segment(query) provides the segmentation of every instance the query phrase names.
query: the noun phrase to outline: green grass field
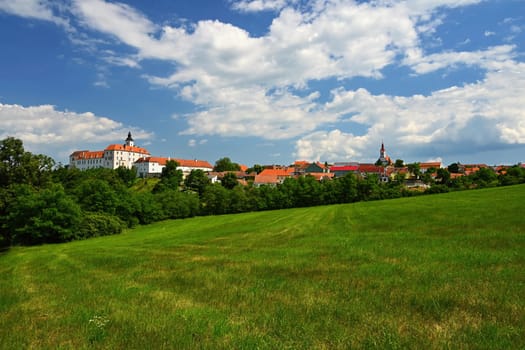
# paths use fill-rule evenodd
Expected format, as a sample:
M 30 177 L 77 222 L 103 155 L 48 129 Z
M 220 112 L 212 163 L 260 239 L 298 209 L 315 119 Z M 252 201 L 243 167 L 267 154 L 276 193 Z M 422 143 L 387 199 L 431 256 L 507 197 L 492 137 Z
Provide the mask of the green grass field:
M 375 202 L 169 221 L 138 228 L 119 235 L 65 244 L 13 249 L 0 254 L 0 349 L 6 349 L 98 349 L 337 349 L 360 348 L 399 349 L 525 349 L 525 189 L 524 185 Z

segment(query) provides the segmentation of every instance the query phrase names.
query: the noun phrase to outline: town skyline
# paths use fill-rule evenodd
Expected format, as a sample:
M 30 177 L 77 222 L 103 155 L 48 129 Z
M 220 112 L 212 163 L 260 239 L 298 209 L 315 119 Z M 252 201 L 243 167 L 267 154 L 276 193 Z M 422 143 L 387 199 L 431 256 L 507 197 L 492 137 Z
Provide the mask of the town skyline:
M 296 160 L 374 162 L 382 139 L 391 157 L 409 162 L 430 161 L 499 164 L 522 163 L 525 152 L 525 33 L 524 1 L 477 0 L 381 1 L 334 0 L 324 1 L 286 0 L 197 0 L 188 2 L 129 0 L 114 1 L 100 0 L 17 0 L 0 2 L 0 39 L 3 45 L 0 61 L 0 138 L 13 137 L 21 139 L 29 151 L 48 155 L 65 164 L 71 152 L 83 148 L 102 149 L 109 143 L 118 142 L 130 129 L 138 143 L 157 156 L 213 160 L 226 157 L 243 164 L 289 164 Z

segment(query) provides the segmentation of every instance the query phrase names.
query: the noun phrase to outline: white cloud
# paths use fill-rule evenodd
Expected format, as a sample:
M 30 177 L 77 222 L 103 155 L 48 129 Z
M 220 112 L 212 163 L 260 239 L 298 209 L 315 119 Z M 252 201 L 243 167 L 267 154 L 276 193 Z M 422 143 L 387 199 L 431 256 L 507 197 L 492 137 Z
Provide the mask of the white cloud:
M 516 56 L 515 50 L 515 46 L 511 45 L 501 45 L 490 48 L 486 50 L 470 52 L 450 52 L 438 53 L 425 56 L 421 56 L 420 52 L 416 52 L 405 60 L 405 64 L 409 65 L 417 73 L 424 74 L 448 67 L 453 67 L 460 64 L 471 66 L 476 66 L 492 70 L 497 69 Z
M 0 11 L 23 17 L 36 19 L 50 21 L 54 22 L 58 20 L 53 13 L 51 6 L 48 1 L 40 0 L 0 0 Z
M 289 5 L 289 4 L 293 4 L 299 2 L 296 0 L 239 0 L 241 1 L 232 2 L 232 8 L 239 11 L 244 12 L 252 12 L 269 11 L 267 10 L 275 11 L 280 10 Z
M 443 7 L 459 7 L 478 3 L 482 0 L 378 0 L 367 2 L 335 0 L 319 0 L 312 2 L 289 0 L 240 0 L 231 2 L 233 8 L 246 12 L 273 10 L 276 14 L 265 35 L 256 38 L 247 31 L 231 24 L 208 20 L 178 27 L 167 24 L 160 26 L 129 5 L 101 0 L 73 0 L 71 11 L 81 25 L 77 38 L 87 34 L 80 29 L 88 29 L 104 33 L 137 51 L 127 56 L 110 51 L 102 52 L 101 58 L 110 64 L 138 68 L 143 59 L 163 60 L 173 64 L 173 73 L 160 76 L 144 75 L 152 85 L 172 88 L 178 96 L 193 103 L 197 108 L 196 112 L 184 115 L 188 123 L 185 135 L 253 136 L 269 139 L 286 139 L 304 136 L 297 142 L 296 151 L 298 158 L 316 159 L 335 156 L 341 159 L 367 156 L 369 147 L 376 148 L 378 141 L 387 133 L 404 149 L 433 142 L 440 144 L 482 140 L 494 143 L 524 142 L 523 66 L 512 61 L 517 55 L 516 46 L 502 45 L 476 51 L 424 53 L 422 41 L 427 35 L 432 35 L 444 20 Z M 482 68 L 488 72 L 483 81 L 461 87 L 453 87 L 435 92 L 429 96 L 400 97 L 370 94 L 367 90 L 348 91 L 336 89 L 331 102 L 323 106 L 316 93 L 304 97 L 304 89 L 311 81 L 340 80 L 356 77 L 381 79 L 384 68 L 391 65 L 405 65 L 418 74 L 426 74 L 437 70 L 465 65 Z M 47 1 L 26 1 L 28 7 L 24 9 L 22 0 L 12 7 L 7 0 L 0 0 L 0 10 L 28 17 L 36 16 L 39 5 L 42 19 L 53 20 L 54 16 Z M 352 121 L 367 126 L 366 135 L 356 136 L 344 131 L 340 124 L 331 131 L 321 131 L 341 121 L 347 114 L 353 114 Z M 189 146 L 197 146 L 197 139 L 192 139 Z M 469 132 L 478 127 L 481 133 Z M 56 114 L 68 114 L 51 109 Z
M 147 139 L 152 137 L 152 133 L 133 127 L 129 127 L 109 118 L 97 116 L 90 112 L 80 113 L 56 110 L 54 106 L 48 105 L 32 106 L 26 107 L 18 105 L 0 104 L 0 119 L 2 123 L 0 130 L 0 140 L 10 136 L 22 139 L 27 150 L 37 153 L 42 153 L 65 161 L 68 152 L 92 145 L 103 143 L 120 143 L 130 129 L 135 139 Z M 68 150 L 61 153 L 57 150 Z
M 437 157 L 458 149 L 470 152 L 493 148 L 502 148 L 525 143 L 525 63 L 507 62 L 501 70 L 489 72 L 483 81 L 459 87 L 453 87 L 435 92 L 428 96 L 416 95 L 409 97 L 401 97 L 382 95 L 373 95 L 361 88 L 355 91 L 335 90 L 333 100 L 326 105 L 326 112 L 342 116 L 351 114 L 350 120 L 367 128 L 366 134 L 357 137 L 339 130 L 328 132 L 314 132 L 300 139 L 296 144 L 296 153 L 300 158 L 333 160 L 340 159 L 369 159 L 376 155 L 375 149 L 382 138 L 386 138 L 395 146 L 398 152 L 406 155 L 423 150 L 431 157 Z

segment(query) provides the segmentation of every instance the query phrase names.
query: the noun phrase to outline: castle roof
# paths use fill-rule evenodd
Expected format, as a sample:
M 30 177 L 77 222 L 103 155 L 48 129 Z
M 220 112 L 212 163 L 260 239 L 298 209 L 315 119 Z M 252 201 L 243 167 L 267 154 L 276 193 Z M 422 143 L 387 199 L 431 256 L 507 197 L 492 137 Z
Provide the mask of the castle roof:
M 151 154 L 144 148 L 133 146 L 124 145 L 118 144 L 112 144 L 105 148 L 105 151 L 123 151 L 137 153 L 147 155 Z

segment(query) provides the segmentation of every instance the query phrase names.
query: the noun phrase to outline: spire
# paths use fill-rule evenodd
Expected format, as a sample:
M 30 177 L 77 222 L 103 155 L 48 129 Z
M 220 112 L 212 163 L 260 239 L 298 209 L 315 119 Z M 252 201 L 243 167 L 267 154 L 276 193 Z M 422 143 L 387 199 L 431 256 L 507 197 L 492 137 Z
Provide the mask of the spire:
M 132 137 L 131 133 L 129 130 L 128 135 L 125 141 L 125 145 L 128 146 L 134 146 L 134 141 Z

